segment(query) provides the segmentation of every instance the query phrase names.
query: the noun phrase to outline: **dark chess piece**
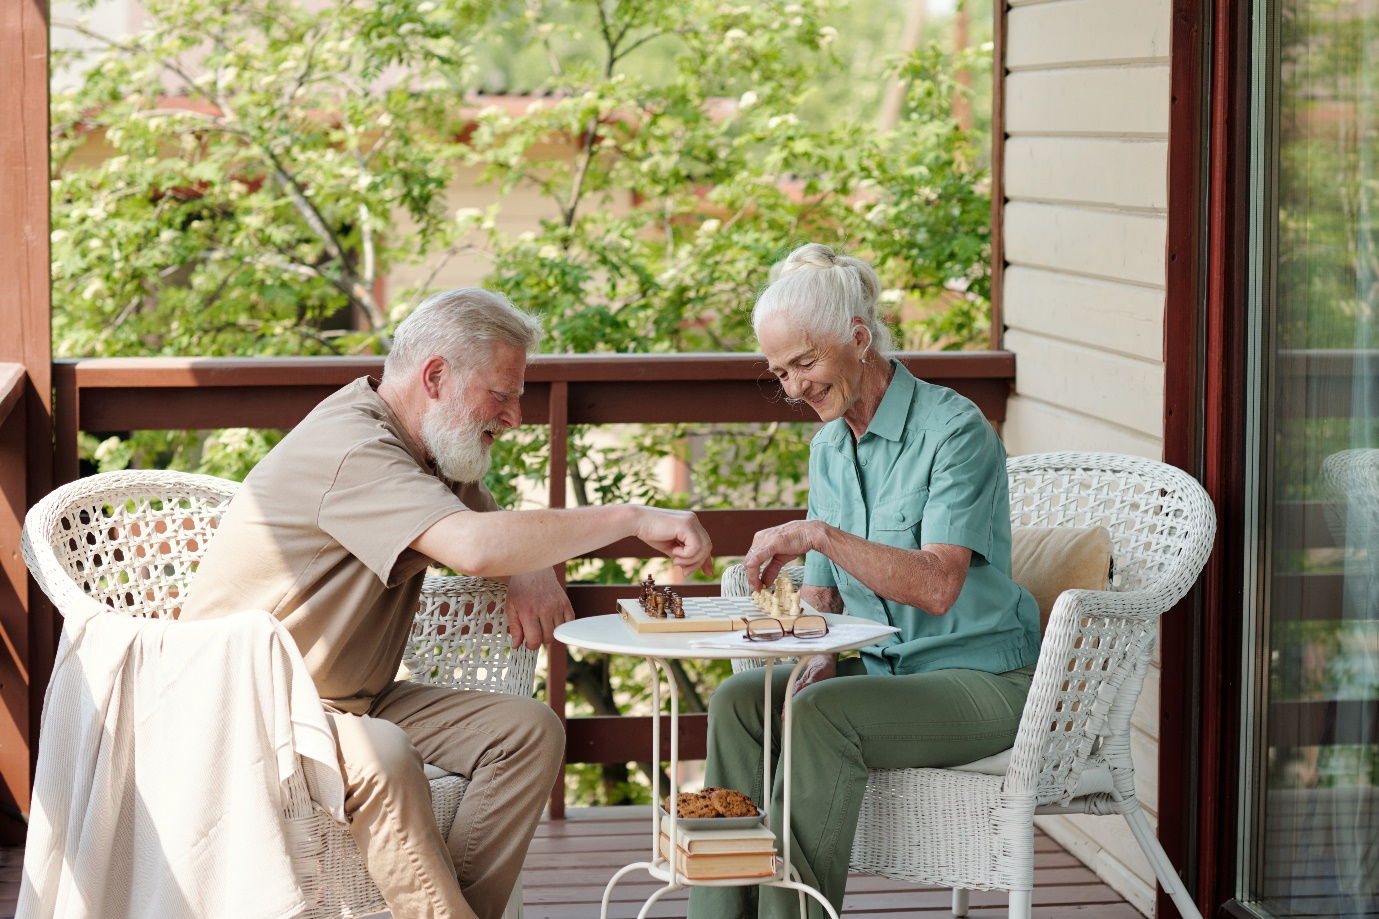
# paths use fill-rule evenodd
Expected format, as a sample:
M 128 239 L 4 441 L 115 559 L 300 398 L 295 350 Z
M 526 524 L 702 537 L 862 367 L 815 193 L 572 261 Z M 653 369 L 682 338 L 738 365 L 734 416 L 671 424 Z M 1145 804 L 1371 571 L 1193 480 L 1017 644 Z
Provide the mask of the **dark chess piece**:
M 683 606 L 683 598 L 674 593 L 670 593 L 670 611 L 674 618 L 679 619 L 684 619 L 685 617 Z

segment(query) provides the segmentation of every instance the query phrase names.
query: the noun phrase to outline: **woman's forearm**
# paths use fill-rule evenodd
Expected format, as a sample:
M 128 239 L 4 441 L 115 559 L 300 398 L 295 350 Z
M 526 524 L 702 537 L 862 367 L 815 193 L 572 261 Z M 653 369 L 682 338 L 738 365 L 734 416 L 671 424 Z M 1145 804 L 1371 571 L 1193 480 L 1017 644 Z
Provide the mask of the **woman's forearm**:
M 869 541 L 818 521 L 812 521 L 818 527 L 813 548 L 831 560 L 863 585 L 883 598 L 921 609 L 933 615 L 944 615 L 953 606 L 963 586 L 971 557 L 971 550 L 960 546 L 933 544 L 914 550 L 903 549 Z

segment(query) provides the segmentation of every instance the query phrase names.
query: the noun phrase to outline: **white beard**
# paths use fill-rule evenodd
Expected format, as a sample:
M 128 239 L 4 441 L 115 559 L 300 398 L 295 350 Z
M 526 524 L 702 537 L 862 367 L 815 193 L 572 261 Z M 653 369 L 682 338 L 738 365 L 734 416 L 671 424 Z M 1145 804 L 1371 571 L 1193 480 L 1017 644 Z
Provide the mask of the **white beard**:
M 440 473 L 452 482 L 471 483 L 481 480 L 491 466 L 490 445 L 483 443 L 482 434 L 491 432 L 492 422 L 480 420 L 459 406 L 454 410 L 438 405 L 427 412 L 422 421 L 421 434 L 422 445 L 430 452 Z

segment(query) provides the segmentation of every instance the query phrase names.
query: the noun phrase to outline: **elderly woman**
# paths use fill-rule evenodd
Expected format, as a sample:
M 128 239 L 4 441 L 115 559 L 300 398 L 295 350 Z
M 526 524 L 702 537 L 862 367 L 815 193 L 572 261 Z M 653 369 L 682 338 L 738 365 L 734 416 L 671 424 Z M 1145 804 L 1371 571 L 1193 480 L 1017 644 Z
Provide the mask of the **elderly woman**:
M 756 302 L 752 321 L 762 350 L 789 397 L 811 405 L 825 424 L 812 441 L 808 519 L 759 532 L 744 562 L 754 589 L 771 582 L 783 564 L 805 555 L 803 600 L 822 611 L 847 613 L 898 627 L 900 632 L 851 660 L 813 656 L 802 672 L 794 705 L 792 863 L 840 911 L 852 844 L 869 768 L 948 767 L 990 756 L 1012 745 L 1038 656 L 1038 611 L 1033 597 L 1010 579 L 1010 532 L 1005 452 L 995 432 L 973 403 L 949 389 L 923 382 L 886 355 L 891 336 L 876 314 L 880 284 L 869 264 L 814 243 L 797 249 L 772 270 L 772 281 Z M 711 698 L 706 784 L 745 790 L 760 802 L 769 792 L 773 828 L 781 838 L 782 776 L 776 769 L 772 790 L 761 788 L 763 725 L 773 730 L 772 751 L 779 751 L 779 711 L 790 669 L 777 667 L 774 676 L 772 718 L 762 718 L 763 670 L 741 672 L 724 683 Z M 694 888 L 689 913 L 695 919 L 797 916 L 797 894 L 776 888 Z M 810 917 L 825 915 L 810 898 Z

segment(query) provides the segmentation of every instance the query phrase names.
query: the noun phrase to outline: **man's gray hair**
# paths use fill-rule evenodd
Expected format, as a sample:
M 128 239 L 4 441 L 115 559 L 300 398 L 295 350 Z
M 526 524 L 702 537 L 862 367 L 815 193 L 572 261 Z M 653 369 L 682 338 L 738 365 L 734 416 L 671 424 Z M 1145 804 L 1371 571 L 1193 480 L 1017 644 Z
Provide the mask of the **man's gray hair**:
M 851 339 L 853 318 L 860 318 L 870 333 L 870 347 L 883 356 L 892 350 L 893 334 L 878 315 L 877 305 L 881 289 L 879 279 L 870 265 L 861 259 L 838 255 L 827 245 L 811 243 L 798 247 L 771 269 L 769 284 L 757 299 L 751 317 L 754 332 L 759 334 L 764 322 L 784 318 L 818 340 L 841 344 Z
M 438 293 L 428 298 L 400 323 L 394 334 L 392 347 L 385 360 L 383 379 L 395 378 L 419 366 L 431 356 L 440 356 L 459 371 L 473 370 L 477 361 L 486 360 L 494 343 L 504 343 L 521 349 L 531 355 L 545 335 L 536 318 L 514 306 L 504 294 L 477 288 L 463 288 Z

